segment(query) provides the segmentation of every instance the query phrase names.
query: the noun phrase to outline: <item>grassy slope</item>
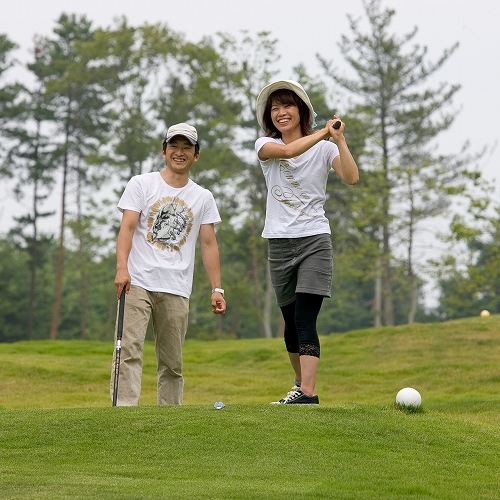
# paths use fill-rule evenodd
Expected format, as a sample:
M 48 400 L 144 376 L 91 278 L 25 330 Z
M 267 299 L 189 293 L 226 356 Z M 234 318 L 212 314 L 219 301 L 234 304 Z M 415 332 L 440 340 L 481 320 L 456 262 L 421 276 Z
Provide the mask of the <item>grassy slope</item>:
M 155 407 L 154 347 L 147 345 L 142 406 L 138 408 L 111 408 L 107 391 L 113 345 L 89 342 L 39 342 L 0 345 L 0 497 L 5 498 L 228 498 L 391 498 L 476 499 L 497 498 L 500 479 L 500 398 L 498 392 L 500 373 L 500 316 L 435 324 L 366 330 L 322 338 L 322 357 L 318 389 L 322 403 L 320 407 L 272 407 L 266 403 L 288 390 L 292 380 L 280 339 L 206 342 L 187 341 L 185 352 L 185 407 Z M 407 414 L 393 408 L 394 395 L 403 386 L 415 386 L 424 397 L 423 413 Z M 227 406 L 221 411 L 212 410 L 214 400 L 223 400 Z
M 420 390 L 426 409 L 484 414 L 495 421 L 496 411 L 487 410 L 497 402 L 500 377 L 500 315 L 442 323 L 409 325 L 391 328 L 370 329 L 322 338 L 322 355 L 317 389 L 323 406 L 349 403 L 376 404 L 392 404 L 396 393 L 401 387 L 412 386 Z M 107 343 L 71 341 L 42 341 L 0 344 L 0 408 L 45 408 L 110 406 L 108 391 L 113 346 Z M 185 348 L 185 405 L 209 404 L 221 399 L 227 404 L 264 404 L 286 393 L 293 381 L 282 339 L 253 339 L 209 342 L 187 340 Z M 156 404 L 156 383 L 154 349 L 153 344 L 147 344 L 146 349 L 141 405 Z

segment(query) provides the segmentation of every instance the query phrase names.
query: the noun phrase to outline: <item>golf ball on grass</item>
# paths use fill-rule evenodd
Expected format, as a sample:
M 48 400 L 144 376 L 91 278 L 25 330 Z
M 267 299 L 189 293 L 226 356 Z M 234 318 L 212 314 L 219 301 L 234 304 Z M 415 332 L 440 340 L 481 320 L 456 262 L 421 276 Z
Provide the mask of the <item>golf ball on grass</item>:
M 225 405 L 222 401 L 218 401 L 214 403 L 214 408 L 218 410 L 222 409 L 222 407 L 223 409 Z
M 402 389 L 397 393 L 396 398 L 396 404 L 401 407 L 408 408 L 416 409 L 420 407 L 422 400 L 420 393 L 414 388 L 407 387 Z
M 487 310 L 483 310 L 480 312 L 480 316 L 482 317 L 486 317 L 490 316 L 490 312 Z

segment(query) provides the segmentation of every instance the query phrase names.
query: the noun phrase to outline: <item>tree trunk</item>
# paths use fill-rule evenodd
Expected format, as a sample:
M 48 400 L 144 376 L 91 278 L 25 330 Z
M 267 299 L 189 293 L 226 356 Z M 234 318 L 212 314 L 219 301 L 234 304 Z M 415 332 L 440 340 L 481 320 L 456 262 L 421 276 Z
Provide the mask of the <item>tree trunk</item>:
M 412 323 L 415 322 L 415 319 L 418 308 L 418 294 L 419 288 L 418 288 L 416 276 L 412 274 L 410 281 L 411 290 L 410 305 L 410 310 L 408 316 L 408 323 Z
M 385 326 L 394 326 L 394 320 L 391 263 L 390 236 L 390 228 L 391 184 L 389 176 L 389 157 L 388 138 L 386 124 L 386 118 L 387 110 L 384 102 L 381 107 L 382 108 L 381 119 L 381 134 L 383 155 L 382 156 L 383 185 L 382 194 L 382 210 L 383 214 L 382 231 L 382 286 L 383 302 L 384 322 Z
M 38 186 L 35 180 L 33 199 L 33 219 L 32 223 L 33 227 L 33 238 L 29 248 L 30 258 L 30 282 L 28 302 L 28 329 L 27 336 L 28 340 L 32 340 L 34 336 L 35 313 L 36 307 L 36 273 L 38 265 L 38 253 L 37 214 L 37 190 Z
M 84 340 L 87 330 L 87 293 L 88 287 L 86 267 L 87 264 L 86 259 L 85 243 L 86 235 L 82 213 L 82 196 L 83 184 L 80 169 L 78 170 L 77 206 L 78 232 L 79 248 L 78 250 L 79 256 L 80 285 L 79 289 L 80 293 L 79 301 L 80 323 L 80 338 Z
M 381 260 L 380 257 L 377 261 L 377 266 L 375 282 L 375 292 L 374 307 L 375 313 L 374 326 L 378 327 L 382 326 L 382 289 L 381 266 Z
M 407 258 L 408 260 L 408 271 L 410 291 L 410 309 L 408 315 L 408 323 L 413 323 L 417 312 L 418 304 L 418 284 L 417 277 L 413 270 L 413 263 L 412 259 L 413 251 L 414 223 L 413 217 L 411 215 L 410 219 L 409 230 L 409 239 L 407 252 L 408 252 Z M 413 213 L 413 199 L 412 202 L 412 208 L 411 213 Z
M 62 193 L 61 198 L 61 206 L 60 229 L 56 263 L 54 297 L 52 317 L 52 321 L 50 331 L 50 339 L 53 340 L 57 339 L 60 320 L 60 314 L 62 302 L 62 285 L 64 269 L 64 241 L 65 219 L 66 193 L 68 166 L 68 155 L 66 151 L 64 156 L 63 167 Z
M 88 325 L 87 322 L 87 279 L 85 269 L 84 267 L 81 268 L 80 277 L 81 282 L 80 291 L 80 338 L 85 340 Z
M 386 224 L 384 224 L 383 233 L 382 269 L 382 287 L 383 301 L 384 323 L 385 326 L 393 326 L 394 324 L 393 295 L 392 290 L 392 280 L 390 264 L 391 256 L 389 242 L 389 231 Z

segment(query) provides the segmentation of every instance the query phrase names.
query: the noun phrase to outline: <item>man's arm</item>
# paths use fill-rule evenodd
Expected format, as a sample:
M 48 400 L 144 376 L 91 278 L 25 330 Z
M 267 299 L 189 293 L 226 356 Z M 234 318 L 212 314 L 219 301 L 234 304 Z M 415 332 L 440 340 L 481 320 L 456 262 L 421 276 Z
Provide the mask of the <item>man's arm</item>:
M 210 282 L 212 289 L 221 287 L 220 263 L 219 251 L 215 233 L 214 224 L 202 224 L 199 233 L 199 237 L 203 264 Z M 214 314 L 224 314 L 226 310 L 226 303 L 223 295 L 219 292 L 214 292 L 211 296 L 211 301 Z
M 117 297 L 120 297 L 122 289 L 125 287 L 127 294 L 130 288 L 131 278 L 128 269 L 128 259 L 132 246 L 132 238 L 138 223 L 140 215 L 139 212 L 128 210 L 124 210 L 116 245 L 116 256 L 117 270 L 115 278 L 115 284 L 117 295 Z

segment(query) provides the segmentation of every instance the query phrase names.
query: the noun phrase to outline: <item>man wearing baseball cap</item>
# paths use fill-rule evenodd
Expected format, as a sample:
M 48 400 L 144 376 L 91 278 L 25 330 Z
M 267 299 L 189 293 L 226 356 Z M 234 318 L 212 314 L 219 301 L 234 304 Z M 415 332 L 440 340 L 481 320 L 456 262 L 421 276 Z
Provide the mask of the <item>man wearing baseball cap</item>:
M 158 383 L 157 404 L 182 404 L 184 382 L 182 372 L 182 350 L 188 324 L 189 299 L 192 289 L 196 240 L 200 239 L 203 262 L 211 287 L 207 292 L 207 301 L 210 300 L 213 314 L 225 314 L 226 306 L 221 281 L 219 252 L 214 227 L 221 219 L 212 193 L 197 184 L 189 178 L 191 166 L 199 159 L 200 147 L 196 128 L 186 123 L 179 123 L 168 128 L 162 144 L 162 155 L 165 165 L 163 171 L 137 175 L 130 179 L 118 203 L 118 209 L 123 213 L 116 246 L 117 271 L 115 278 L 116 293 L 119 298 L 122 290 L 126 291 L 117 400 L 117 406 L 138 406 L 141 390 L 143 351 L 148 323 L 152 316 L 156 350 Z M 113 365 L 110 393 L 113 398 Z

